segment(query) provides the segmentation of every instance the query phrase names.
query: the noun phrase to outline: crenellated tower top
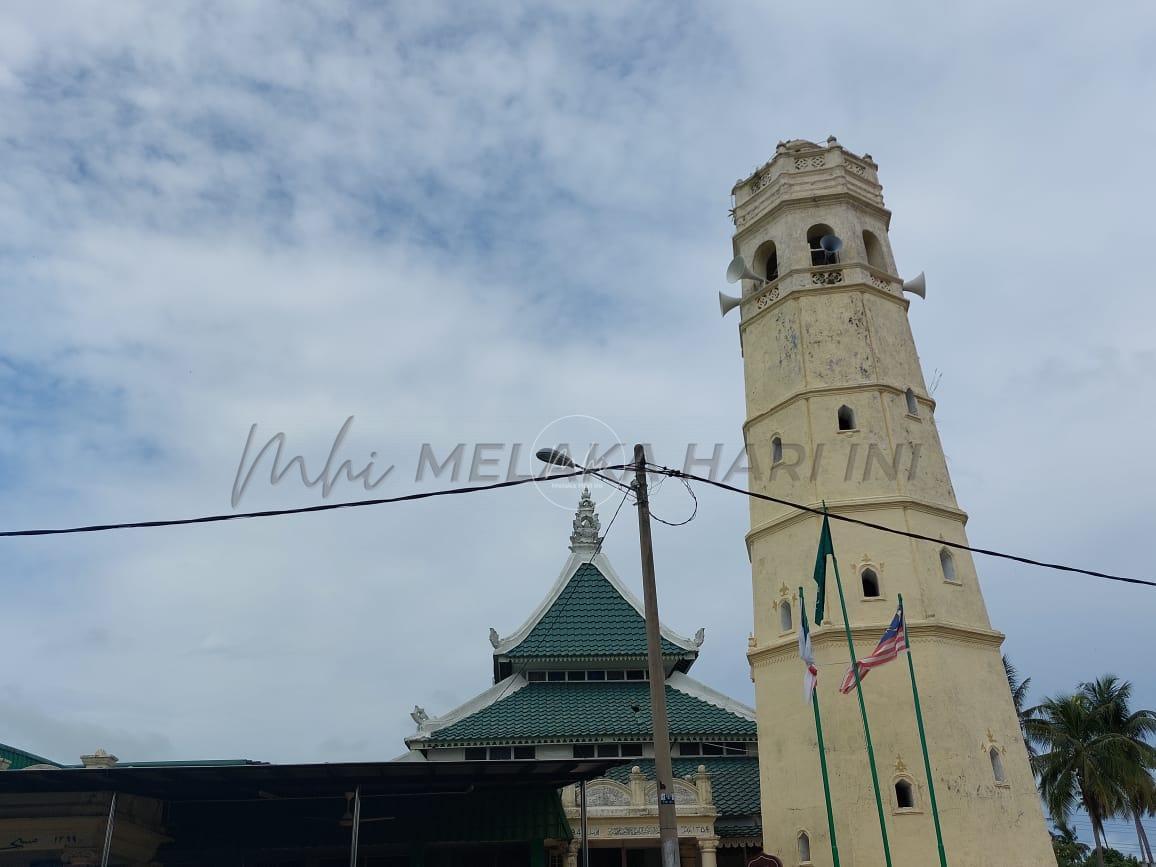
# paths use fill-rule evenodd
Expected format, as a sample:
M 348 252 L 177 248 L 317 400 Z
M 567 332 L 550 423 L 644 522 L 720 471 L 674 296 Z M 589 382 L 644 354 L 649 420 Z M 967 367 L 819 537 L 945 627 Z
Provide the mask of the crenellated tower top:
M 865 204 L 884 209 L 882 189 L 878 181 L 877 165 L 869 154 L 856 155 L 842 147 L 833 135 L 822 145 L 801 139 L 778 143 L 774 156 L 748 177 L 737 181 L 732 191 L 735 201 L 735 226 L 740 232 L 771 208 L 794 199 L 814 201 L 815 196 L 851 194 L 861 198 Z
M 801 290 L 855 284 L 891 297 L 905 307 L 907 303 L 888 240 L 891 214 L 885 206 L 875 161 L 867 154 L 860 156 L 842 147 L 832 135 L 823 145 L 802 139 L 780 142 L 772 159 L 733 187 L 734 253 L 741 256 L 758 279 L 742 280 L 741 317 L 744 328 L 752 318 L 788 294 Z M 838 251 L 824 250 L 823 239 L 837 239 Z

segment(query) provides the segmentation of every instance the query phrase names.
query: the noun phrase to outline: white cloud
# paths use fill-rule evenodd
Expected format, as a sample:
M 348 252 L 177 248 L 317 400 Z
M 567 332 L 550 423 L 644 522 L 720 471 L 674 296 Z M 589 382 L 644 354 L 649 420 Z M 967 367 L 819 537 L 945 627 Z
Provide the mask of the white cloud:
M 1154 121 L 1137 107 L 1141 83 L 1150 87 L 1151 12 L 1137 6 L 1127 28 L 1095 11 L 979 5 L 936 13 L 900 3 L 815 16 L 813 8 L 724 3 L 690 10 L 650 3 L 584 6 L 499 3 L 463 10 L 435 4 L 401 12 L 361 6 L 247 4 L 11 6 L 0 12 L 1 251 L 4 261 L 0 364 L 0 524 L 12 528 L 225 511 L 244 436 L 253 422 L 321 461 L 342 421 L 355 415 L 348 453 L 399 464 L 390 492 L 411 488 L 419 443 L 528 442 L 549 420 L 577 411 L 605 419 L 628 440 L 653 441 L 663 459 L 680 463 L 688 441 L 737 443 L 744 409 L 735 323 L 718 321 L 713 299 L 729 254 L 728 189 L 786 138 L 829 134 L 879 159 L 902 270 L 929 272 L 930 300 L 910 313 L 926 368 L 943 370 L 937 416 L 974 543 L 1150 577 L 1141 542 L 1153 464 L 1146 456 L 1153 300 L 1128 253 L 1152 242 L 1138 205 L 1153 191 L 1142 154 Z M 442 711 L 482 689 L 490 676 L 487 628 L 514 629 L 547 589 L 564 557 L 569 518 L 529 489 L 456 501 L 184 529 L 4 542 L 5 649 L 27 661 L 0 679 L 0 688 L 22 692 L 0 710 L 0 738 L 67 761 L 100 744 L 126 759 L 238 755 L 275 760 L 389 757 L 399 753 L 414 702 Z M 1156 703 L 1137 663 L 1143 592 L 981 561 L 989 607 L 1021 669 L 1049 691 L 1108 667 L 1137 681 L 1138 701 Z M 664 617 L 684 633 L 705 624 L 710 639 L 696 671 L 704 681 L 749 701 L 744 639 L 750 627 L 745 502 L 705 491 L 701 516 L 685 529 L 657 531 Z M 1089 662 L 1056 634 L 1085 631 L 1091 616 L 1120 622 Z M 622 575 L 637 573 L 629 514 L 606 543 Z M 315 492 L 255 485 L 245 505 L 315 503 Z M 656 505 L 677 517 L 687 505 L 677 484 L 665 487 Z M 88 727 L 69 730 L 20 722 L 32 714 Z

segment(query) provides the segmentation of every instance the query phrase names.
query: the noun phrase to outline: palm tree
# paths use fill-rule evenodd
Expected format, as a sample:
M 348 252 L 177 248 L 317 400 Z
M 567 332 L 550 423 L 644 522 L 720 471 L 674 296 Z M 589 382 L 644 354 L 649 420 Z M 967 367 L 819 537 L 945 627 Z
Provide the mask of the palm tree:
M 1046 699 L 1036 710 L 1036 714 L 1027 723 L 1029 736 L 1039 749 L 1033 761 L 1041 794 L 1053 818 L 1066 823 L 1077 803 L 1083 806 L 1091 821 L 1098 864 L 1103 867 L 1104 819 L 1117 811 L 1123 796 L 1117 781 L 1123 771 L 1118 746 L 1098 728 L 1098 720 L 1087 697 L 1081 693 Z
M 1080 841 L 1074 831 L 1062 822 L 1057 822 L 1055 831 L 1051 834 L 1054 851 L 1057 857 L 1058 867 L 1079 867 L 1086 864 L 1086 858 L 1090 850 L 1088 846 Z
M 1128 762 L 1128 776 L 1120 781 L 1124 799 L 1122 811 L 1130 814 L 1135 823 L 1141 852 L 1150 864 L 1153 859 L 1149 842 L 1140 817 L 1156 808 L 1156 786 L 1153 782 L 1151 771 L 1156 765 L 1156 750 L 1148 742 L 1150 737 L 1156 734 L 1156 712 L 1149 710 L 1131 711 L 1132 684 L 1109 675 L 1090 683 L 1083 684 L 1080 689 L 1096 709 L 1104 729 L 1118 738 L 1120 748 Z
M 1134 820 L 1142 856 L 1147 864 L 1156 863 L 1148 837 L 1141 820 L 1143 815 L 1156 815 L 1156 786 L 1149 771 L 1145 770 L 1142 776 L 1135 785 L 1130 785 L 1126 791 L 1127 807 Z
M 1137 815 L 1130 805 L 1132 791 L 1142 798 L 1145 791 L 1143 780 L 1151 780 L 1148 770 L 1156 761 L 1156 751 L 1146 742 L 1149 736 L 1156 733 L 1156 714 L 1150 711 L 1133 712 L 1128 708 L 1132 685 L 1113 676 L 1105 676 L 1094 682 L 1083 684 L 1075 694 L 1049 698 L 1031 712 L 1024 724 L 1028 738 L 1038 750 L 1032 760 L 1041 794 L 1054 820 L 1064 825 L 1078 802 L 1087 813 L 1092 823 L 1097 863 L 1103 867 L 1106 841 L 1103 824 L 1105 818 L 1127 810 Z
M 1031 681 L 1030 677 L 1020 680 L 1018 671 L 1007 655 L 1003 655 L 1002 660 L 1013 702 L 1027 750 L 1030 756 L 1034 756 L 1034 748 L 1027 735 L 1026 722 L 1031 716 L 1034 709 L 1026 706 Z

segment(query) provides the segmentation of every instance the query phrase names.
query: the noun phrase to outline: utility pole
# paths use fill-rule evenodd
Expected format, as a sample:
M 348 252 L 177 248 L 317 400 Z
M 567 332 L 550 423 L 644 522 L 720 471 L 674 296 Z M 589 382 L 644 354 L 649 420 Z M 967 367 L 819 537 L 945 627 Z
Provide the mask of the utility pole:
M 634 487 L 638 510 L 648 663 L 657 789 L 657 802 L 662 860 L 662 867 L 680 867 L 677 820 L 674 796 L 669 730 L 665 697 L 665 674 L 661 651 L 661 641 L 658 612 L 644 448 L 640 443 L 633 448 L 636 474 Z

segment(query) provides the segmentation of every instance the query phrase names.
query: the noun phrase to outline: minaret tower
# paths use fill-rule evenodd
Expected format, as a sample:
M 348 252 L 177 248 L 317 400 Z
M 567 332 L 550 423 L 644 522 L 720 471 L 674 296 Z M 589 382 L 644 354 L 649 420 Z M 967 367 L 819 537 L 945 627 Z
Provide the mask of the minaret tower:
M 751 466 L 750 489 L 797 502 L 938 539 L 964 543 L 966 516 L 956 502 L 907 316 L 908 305 L 889 245 L 889 221 L 873 159 L 846 151 L 832 136 L 823 145 L 801 140 L 780 143 L 772 160 L 734 187 L 734 249 L 763 280 L 744 279 L 739 328 L 745 367 L 747 410 L 744 434 Z M 1033 867 L 1056 864 L 1001 661 L 1002 634 L 992 628 L 969 553 L 833 520 L 833 533 L 858 655 L 869 654 L 904 595 L 948 860 L 952 867 Z M 802 699 L 802 672 L 797 653 L 798 586 L 805 586 L 813 615 L 813 570 L 821 521 L 791 508 L 752 499 L 748 551 L 752 563 L 755 629 L 748 655 L 756 688 L 764 841 L 789 864 L 832 864 L 812 713 Z M 842 867 L 877 867 L 884 862 L 857 701 L 836 691 L 849 659 L 835 588 L 829 587 L 827 622 L 812 631 Z M 937 865 L 936 843 L 905 660 L 874 670 L 864 686 L 895 867 Z

